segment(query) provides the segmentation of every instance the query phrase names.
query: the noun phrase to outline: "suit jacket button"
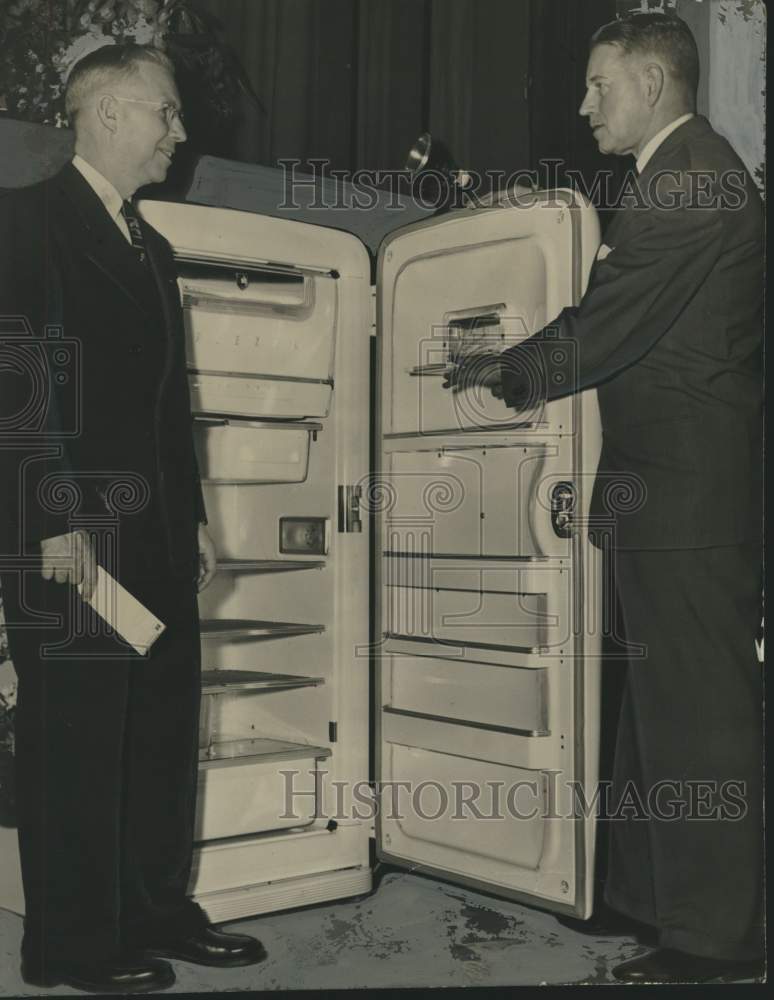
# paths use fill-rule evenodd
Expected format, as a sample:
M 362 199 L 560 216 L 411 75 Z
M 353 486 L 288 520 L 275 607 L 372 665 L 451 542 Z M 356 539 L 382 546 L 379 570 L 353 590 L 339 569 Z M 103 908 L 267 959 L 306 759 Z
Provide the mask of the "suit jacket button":
M 137 355 L 138 354 L 142 353 L 142 346 L 139 344 L 132 344 L 129 349 L 130 353 Z

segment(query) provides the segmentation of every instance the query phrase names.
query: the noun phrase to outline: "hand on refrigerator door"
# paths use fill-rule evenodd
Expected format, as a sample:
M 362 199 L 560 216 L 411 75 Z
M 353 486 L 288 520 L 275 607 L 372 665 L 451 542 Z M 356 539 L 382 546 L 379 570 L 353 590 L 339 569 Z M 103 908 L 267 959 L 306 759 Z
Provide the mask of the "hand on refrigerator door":
M 199 569 L 197 580 L 197 589 L 200 593 L 207 587 L 215 575 L 217 567 L 215 546 L 205 525 L 200 523 L 198 527 Z
M 452 389 L 455 393 L 462 390 L 479 386 L 489 388 L 497 398 L 502 398 L 502 388 L 501 359 L 499 354 L 491 352 L 486 352 L 469 356 L 450 366 L 444 375 L 443 387 Z
M 75 531 L 45 539 L 40 542 L 42 559 L 41 574 L 45 580 L 54 580 L 58 583 L 69 583 L 79 587 L 79 593 L 85 601 L 91 597 L 96 584 L 97 570 L 96 557 L 88 533 L 80 529 Z

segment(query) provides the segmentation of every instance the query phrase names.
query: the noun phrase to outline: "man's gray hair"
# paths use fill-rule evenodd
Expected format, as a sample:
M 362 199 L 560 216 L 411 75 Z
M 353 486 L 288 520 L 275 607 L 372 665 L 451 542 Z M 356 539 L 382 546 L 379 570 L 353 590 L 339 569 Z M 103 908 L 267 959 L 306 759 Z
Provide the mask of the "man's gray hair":
M 113 86 L 117 81 L 141 75 L 143 65 L 158 64 L 174 75 L 174 67 L 171 60 L 162 50 L 152 46 L 130 43 L 105 45 L 91 52 L 78 61 L 70 72 L 65 91 L 65 110 L 71 126 L 87 100 L 94 92 Z

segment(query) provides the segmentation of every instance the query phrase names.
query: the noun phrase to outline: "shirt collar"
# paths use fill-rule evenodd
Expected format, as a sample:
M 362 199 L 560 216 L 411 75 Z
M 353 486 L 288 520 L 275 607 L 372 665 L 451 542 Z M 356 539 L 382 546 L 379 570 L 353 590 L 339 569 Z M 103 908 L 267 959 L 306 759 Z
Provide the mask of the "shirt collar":
M 636 167 L 639 175 L 641 174 L 656 151 L 669 135 L 684 123 L 694 116 L 693 113 L 687 113 L 674 120 L 652 137 L 642 150 L 636 160 Z
M 77 153 L 72 160 L 73 166 L 77 169 L 92 188 L 103 203 L 111 218 L 116 221 L 120 214 L 123 204 L 123 198 L 107 178 L 81 157 Z

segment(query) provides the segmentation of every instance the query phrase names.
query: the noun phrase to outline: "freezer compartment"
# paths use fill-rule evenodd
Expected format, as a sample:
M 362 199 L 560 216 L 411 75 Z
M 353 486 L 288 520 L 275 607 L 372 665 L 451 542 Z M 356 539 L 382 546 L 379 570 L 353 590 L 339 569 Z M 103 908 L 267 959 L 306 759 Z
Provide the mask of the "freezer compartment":
M 305 826 L 313 822 L 317 813 L 320 782 L 317 772 L 321 762 L 331 754 L 328 748 L 301 745 L 278 740 L 225 736 L 201 750 L 195 836 L 200 841 Z
M 193 406 L 195 410 L 251 416 L 326 416 L 330 405 L 334 344 L 338 305 L 337 282 L 331 275 L 304 273 L 288 269 L 180 259 L 178 263 L 180 289 L 184 312 Z
M 203 481 L 218 484 L 241 484 L 300 483 L 307 478 L 311 442 L 321 428 L 318 423 L 293 424 L 199 418 L 194 421 L 195 441 L 200 474 Z
M 391 656 L 386 662 L 389 672 L 384 699 L 392 708 L 515 729 L 528 733 L 548 731 L 547 672 L 546 668 L 527 668 L 456 661 L 437 657 Z
M 178 278 L 185 317 L 188 363 L 198 371 L 281 376 L 285 378 L 325 380 L 331 378 L 338 298 L 335 278 L 320 274 L 302 274 L 292 270 L 272 270 L 225 262 L 178 260 Z
M 475 869 L 486 875 L 488 865 L 513 866 L 534 871 L 538 869 L 546 846 L 548 789 L 545 776 L 539 770 L 478 761 L 452 754 L 394 744 L 385 749 L 388 774 L 410 791 L 397 800 L 383 798 L 380 806 L 382 850 L 398 854 L 408 862 L 415 861 L 444 866 L 450 871 Z M 382 795 L 391 795 L 389 787 Z

